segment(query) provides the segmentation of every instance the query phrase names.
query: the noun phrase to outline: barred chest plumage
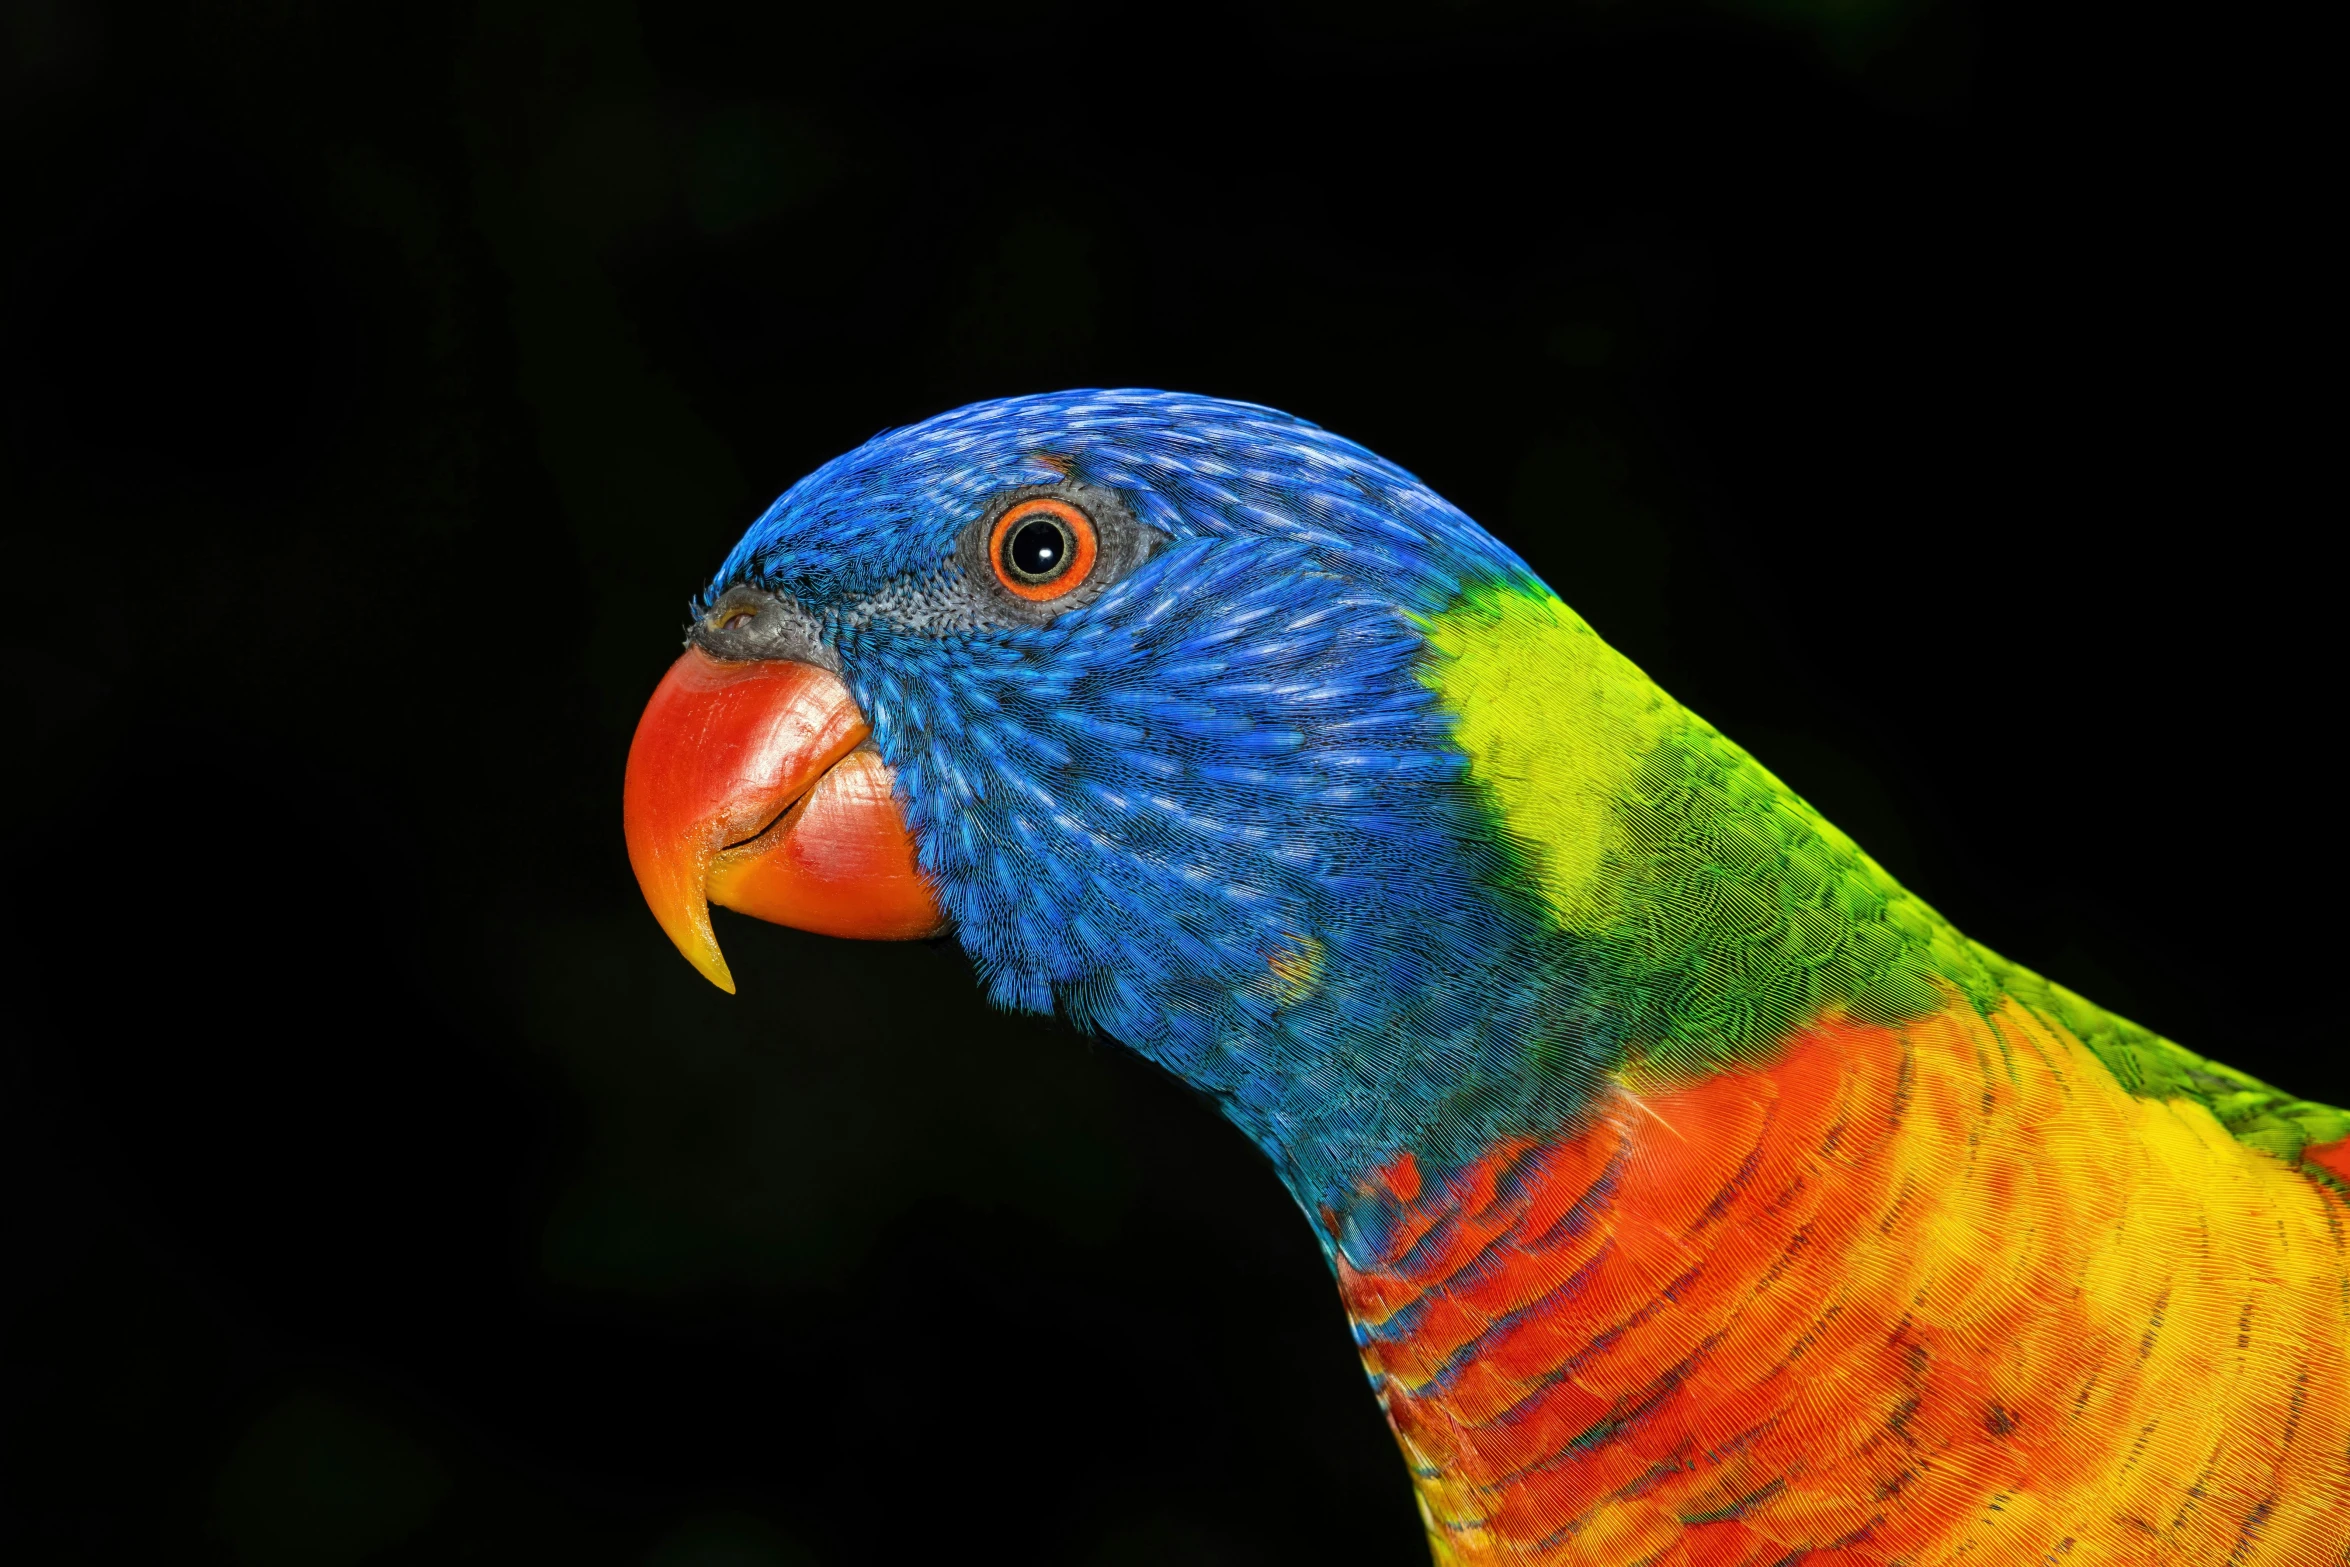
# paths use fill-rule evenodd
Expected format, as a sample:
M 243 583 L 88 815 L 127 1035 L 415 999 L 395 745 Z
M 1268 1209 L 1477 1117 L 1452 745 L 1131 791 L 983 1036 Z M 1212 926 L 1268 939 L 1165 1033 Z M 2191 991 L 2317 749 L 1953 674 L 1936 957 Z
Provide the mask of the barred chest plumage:
M 1831 1022 L 1800 1032 L 1771 1061 L 1676 1087 L 1628 1078 L 1582 1125 L 1548 1141 L 1512 1139 L 1442 1178 L 1403 1158 L 1366 1181 L 1358 1213 L 1325 1215 L 1364 1359 L 1410 1464 L 1440 1562 L 1495 1563 L 2333 1563 L 2350 1547 L 2350 1269 L 2341 1196 L 2232 1138 L 2200 1105 L 2131 1098 L 2062 1025 L 2013 1002 L 1987 1018 L 1961 1006 L 1896 1027 Z

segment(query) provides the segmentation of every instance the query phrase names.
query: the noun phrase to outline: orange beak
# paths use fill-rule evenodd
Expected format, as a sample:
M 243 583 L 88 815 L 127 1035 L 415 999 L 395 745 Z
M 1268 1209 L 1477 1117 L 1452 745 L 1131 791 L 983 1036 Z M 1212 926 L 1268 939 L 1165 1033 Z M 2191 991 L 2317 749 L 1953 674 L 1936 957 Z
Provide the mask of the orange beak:
M 736 989 L 709 920 L 710 903 L 811 932 L 866 939 L 912 939 L 939 934 L 947 920 L 916 864 L 915 846 L 893 795 L 893 772 L 867 742 L 871 729 L 845 685 L 827 670 L 799 662 L 724 663 L 693 647 L 673 665 L 646 706 L 631 746 L 624 791 L 624 822 L 631 863 L 655 918 L 691 964 L 725 992 Z

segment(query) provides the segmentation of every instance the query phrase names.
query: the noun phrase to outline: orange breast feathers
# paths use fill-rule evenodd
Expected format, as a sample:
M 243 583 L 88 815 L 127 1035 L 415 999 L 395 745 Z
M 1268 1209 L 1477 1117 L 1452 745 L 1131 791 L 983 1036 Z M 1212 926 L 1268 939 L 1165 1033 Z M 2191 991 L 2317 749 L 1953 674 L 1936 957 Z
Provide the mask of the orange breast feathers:
M 2198 1105 L 2131 1098 L 2077 1040 L 2013 1003 L 1988 1020 L 1962 1008 L 1894 1028 L 1828 1022 L 1791 1038 L 1770 1064 L 1672 1086 L 1629 1078 L 1575 1136 L 1506 1144 L 1439 1182 L 1404 1157 L 1364 1193 L 1403 1215 L 1365 1267 L 1340 1260 L 1341 1285 L 1382 1401 L 1412 1468 L 1439 1563 L 1744 1564 L 2312 1564 L 2350 1561 L 2350 1218 L 2338 1193 L 2232 1138 Z

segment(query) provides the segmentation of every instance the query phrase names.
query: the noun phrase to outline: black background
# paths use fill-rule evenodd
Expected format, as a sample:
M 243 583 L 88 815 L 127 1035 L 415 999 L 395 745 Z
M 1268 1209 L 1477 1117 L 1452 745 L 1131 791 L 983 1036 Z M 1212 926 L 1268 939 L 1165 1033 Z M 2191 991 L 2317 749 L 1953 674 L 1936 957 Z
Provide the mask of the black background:
M 1365 441 L 1480 517 L 1664 684 L 1754 750 L 1973 935 L 2192 1045 L 2316 1097 L 2350 1098 L 2336 1017 L 2333 500 L 2335 307 L 2309 43 L 2230 22 L 1890 0 L 1134 11 L 586 4 L 87 9 L 51 2 L 8 9 L 1 630 L 8 686 L 5 1378 L 12 1561 L 561 1561 L 678 1567 L 951 1560 L 992 1546 L 1045 1562 L 1423 1561 L 1411 1499 L 1307 1230 L 1261 1160 L 1185 1091 L 1114 1050 L 984 1009 L 952 950 L 848 945 L 720 918 L 742 996 L 722 998 L 679 961 L 637 902 L 617 824 L 632 719 L 674 652 L 685 599 L 768 497 L 866 435 L 979 397 L 1081 384 L 1170 386 L 1274 403 Z

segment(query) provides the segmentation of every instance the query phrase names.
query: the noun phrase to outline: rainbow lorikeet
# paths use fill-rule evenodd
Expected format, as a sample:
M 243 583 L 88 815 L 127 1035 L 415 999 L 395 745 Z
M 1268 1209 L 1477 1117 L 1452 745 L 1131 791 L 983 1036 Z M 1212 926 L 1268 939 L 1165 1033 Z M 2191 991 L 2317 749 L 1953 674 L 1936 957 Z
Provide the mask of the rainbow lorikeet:
M 1971 943 L 1739 748 L 1614 652 L 1509 551 L 1407 472 L 1306 422 L 1244 403 L 1126 390 L 981 403 L 877 438 L 799 481 L 746 533 L 697 603 L 687 650 L 650 701 L 628 765 L 630 855 L 655 914 L 692 963 L 731 990 L 706 903 L 835 935 L 957 938 L 994 1001 L 1110 1035 L 1204 1091 L 1271 1159 L 1320 1237 L 1442 1563 L 2344 1563 L 2350 1552 L 2350 1118 L 2190 1053 Z

